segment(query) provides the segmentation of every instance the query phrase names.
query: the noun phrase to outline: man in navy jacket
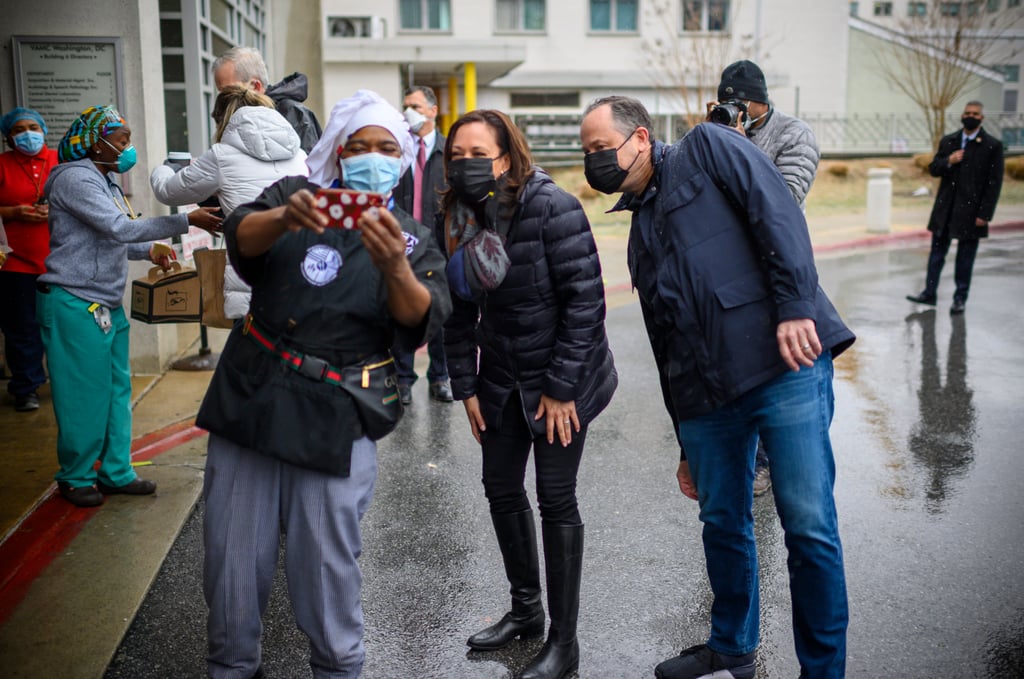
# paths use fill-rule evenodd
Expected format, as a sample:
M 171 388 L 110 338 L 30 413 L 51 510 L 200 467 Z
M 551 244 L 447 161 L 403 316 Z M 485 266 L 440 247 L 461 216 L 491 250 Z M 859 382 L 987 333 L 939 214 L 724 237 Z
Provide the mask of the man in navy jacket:
M 855 340 L 819 286 L 805 220 L 778 170 L 759 149 L 733 130 L 711 123 L 700 125 L 672 147 L 652 139 L 650 116 L 639 101 L 625 97 L 607 97 L 591 103 L 580 126 L 587 180 L 598 191 L 624 193 L 616 208 L 633 211 L 628 263 L 640 300 L 666 403 L 684 454 L 676 474 L 682 493 L 699 502 L 708 575 L 714 595 L 709 639 L 658 665 L 655 674 L 661 679 L 690 679 L 722 671 L 735 679 L 754 677 L 759 618 L 758 571 L 752 512 L 755 446 L 759 435 L 773 453 L 773 489 L 788 548 L 795 640 L 802 678 L 833 679 L 844 676 L 848 612 L 842 555 L 833 492 L 835 469 L 828 429 L 833 413 L 832 360 Z

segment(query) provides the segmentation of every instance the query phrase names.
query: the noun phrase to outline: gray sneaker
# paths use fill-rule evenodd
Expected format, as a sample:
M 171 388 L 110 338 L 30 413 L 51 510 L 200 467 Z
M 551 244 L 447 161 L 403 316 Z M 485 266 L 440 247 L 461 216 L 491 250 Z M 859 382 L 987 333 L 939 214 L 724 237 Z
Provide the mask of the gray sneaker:
M 756 497 L 763 495 L 771 489 L 772 484 L 770 475 L 770 471 L 768 467 L 759 467 L 755 469 L 755 475 L 753 483 L 753 495 Z
M 731 656 L 720 654 L 702 644 L 686 649 L 677 656 L 664 661 L 655 668 L 655 678 L 660 679 L 752 679 L 755 675 L 755 667 L 756 651 L 740 656 Z
M 34 392 L 21 396 L 15 396 L 14 407 L 17 412 L 28 412 L 40 409 L 40 403 L 38 395 Z

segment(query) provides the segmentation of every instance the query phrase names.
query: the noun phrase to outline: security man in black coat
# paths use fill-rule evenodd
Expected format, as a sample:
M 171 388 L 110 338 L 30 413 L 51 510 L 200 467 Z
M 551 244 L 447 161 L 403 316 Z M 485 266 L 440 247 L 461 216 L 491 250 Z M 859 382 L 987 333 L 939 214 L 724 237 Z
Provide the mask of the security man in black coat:
M 405 115 L 416 140 L 416 160 L 402 176 L 393 194 L 397 206 L 432 230 L 440 205 L 440 195 L 447 187 L 444 176 L 443 157 L 445 138 L 436 127 L 438 108 L 436 95 L 432 88 L 420 84 L 405 90 L 403 102 Z M 427 373 L 430 397 L 441 402 L 453 402 L 444 347 L 443 329 L 428 341 L 429 363 Z M 417 377 L 414 367 L 414 352 L 396 345 L 393 350 L 399 374 L 399 391 L 403 405 L 409 405 L 412 397 L 411 389 Z
M 984 118 L 982 102 L 972 101 L 966 104 L 962 118 L 963 130 L 944 136 L 929 167 L 930 175 L 942 178 L 927 229 L 933 233 L 924 290 L 917 295 L 908 295 L 907 300 L 930 305 L 936 305 L 939 279 L 952 238 L 958 240 L 955 268 L 955 289 L 950 314 L 963 314 L 969 290 L 974 262 L 980 239 L 988 236 L 988 225 L 993 215 L 1001 188 L 1004 169 L 1002 143 L 980 128 Z

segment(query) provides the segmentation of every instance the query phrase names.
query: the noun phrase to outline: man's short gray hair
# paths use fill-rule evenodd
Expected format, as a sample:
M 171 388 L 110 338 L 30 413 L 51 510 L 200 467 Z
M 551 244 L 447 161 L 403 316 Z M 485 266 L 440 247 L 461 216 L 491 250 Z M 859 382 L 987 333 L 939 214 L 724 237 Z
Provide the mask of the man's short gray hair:
M 983 110 L 984 106 L 982 102 L 977 100 L 972 100 L 965 103 L 965 107 L 975 106 Z
M 649 113 L 643 104 L 638 99 L 618 95 L 599 98 L 590 103 L 584 112 L 583 117 L 600 107 L 606 105 L 610 106 L 613 121 L 616 129 L 625 136 L 632 134 L 638 128 L 646 128 L 653 139 L 653 124 Z
M 226 63 L 233 63 L 235 75 L 238 81 L 245 84 L 254 79 L 260 81 L 265 89 L 269 84 L 269 77 L 267 67 L 259 51 L 251 47 L 240 46 L 229 49 L 215 60 L 212 67 L 213 73 Z
M 437 106 L 437 97 L 434 91 L 431 87 L 423 85 L 415 85 L 406 89 L 403 94 L 404 97 L 409 96 L 417 92 L 421 92 L 424 96 L 429 106 Z

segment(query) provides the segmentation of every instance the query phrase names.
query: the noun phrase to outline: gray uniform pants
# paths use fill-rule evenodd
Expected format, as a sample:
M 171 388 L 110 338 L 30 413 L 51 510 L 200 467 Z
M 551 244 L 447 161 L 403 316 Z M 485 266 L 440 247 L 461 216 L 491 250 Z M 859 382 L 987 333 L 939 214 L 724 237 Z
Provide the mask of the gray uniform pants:
M 281 530 L 286 532 L 285 569 L 290 600 L 299 628 L 310 638 L 312 675 L 317 679 L 347 679 L 359 676 L 363 662 L 363 618 L 360 598 L 361 574 L 357 561 L 362 549 L 359 522 L 371 502 L 377 471 L 376 444 L 364 437 L 353 444 L 350 477 L 342 478 L 284 463 L 210 434 L 204 484 L 204 592 L 208 608 L 208 673 L 215 679 L 249 679 L 260 666 L 262 615 L 266 609 L 276 568 Z

